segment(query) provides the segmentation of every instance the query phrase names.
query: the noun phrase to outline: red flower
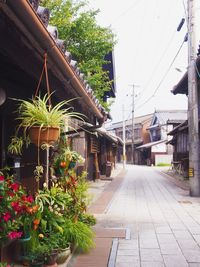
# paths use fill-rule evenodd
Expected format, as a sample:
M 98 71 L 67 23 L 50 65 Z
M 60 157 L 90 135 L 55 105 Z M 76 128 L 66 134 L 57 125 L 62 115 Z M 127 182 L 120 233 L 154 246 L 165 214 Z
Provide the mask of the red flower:
M 32 203 L 34 200 L 32 196 L 28 196 L 24 195 L 20 198 L 24 201 L 27 202 Z
M 12 233 L 11 231 L 8 235 L 9 238 L 12 239 L 20 238 L 22 236 L 22 232 L 18 232 L 14 231 Z
M 21 208 L 19 202 L 12 202 L 11 205 L 16 212 L 22 211 L 21 210 Z
M 9 212 L 5 212 L 3 216 L 3 220 L 6 222 L 8 222 L 11 217 L 10 213 Z
M 27 199 L 26 195 L 24 195 L 21 197 L 22 201 L 27 201 Z
M 20 185 L 18 183 L 14 183 L 10 185 L 10 188 L 13 189 L 14 192 L 17 192 L 19 189 Z
M 9 191 L 8 194 L 10 197 L 14 197 L 15 195 L 13 192 Z
M 26 201 L 30 203 L 32 203 L 34 200 L 32 196 L 27 196 Z
M 0 182 L 3 182 L 4 180 L 4 176 L 2 175 L 0 175 Z

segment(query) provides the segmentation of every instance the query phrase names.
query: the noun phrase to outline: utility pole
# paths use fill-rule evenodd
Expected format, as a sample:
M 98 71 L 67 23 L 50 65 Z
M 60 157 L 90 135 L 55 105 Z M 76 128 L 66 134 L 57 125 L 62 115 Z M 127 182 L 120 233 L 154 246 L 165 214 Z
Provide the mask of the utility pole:
M 132 86 L 132 164 L 134 164 L 135 160 L 135 154 L 134 141 L 135 137 L 134 134 L 134 130 L 135 126 L 134 119 L 135 103 L 135 87 L 139 87 L 139 85 L 138 85 L 133 84 L 129 86 Z
M 197 0 L 188 0 L 188 122 L 189 144 L 189 166 L 190 188 L 190 195 L 196 197 L 200 196 L 200 173 L 199 150 L 199 124 L 198 103 L 198 95 L 196 75 L 196 51 L 195 28 L 195 19 L 196 21 L 195 12 L 195 8 Z
M 123 169 L 125 169 L 126 163 L 126 139 L 125 124 L 125 109 L 123 104 L 122 109 L 123 124 Z
M 134 152 L 135 154 L 134 143 L 134 117 L 135 101 L 135 86 L 133 83 L 132 88 L 132 163 L 133 165 L 135 161 Z

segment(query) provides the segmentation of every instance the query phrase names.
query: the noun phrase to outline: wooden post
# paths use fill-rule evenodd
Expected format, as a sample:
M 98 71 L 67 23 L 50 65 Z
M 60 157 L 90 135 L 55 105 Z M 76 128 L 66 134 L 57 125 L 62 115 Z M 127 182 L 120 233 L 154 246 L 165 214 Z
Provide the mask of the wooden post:
M 96 153 L 94 153 L 94 158 L 95 172 L 95 179 L 99 179 L 100 178 L 100 174 L 98 160 L 98 154 Z

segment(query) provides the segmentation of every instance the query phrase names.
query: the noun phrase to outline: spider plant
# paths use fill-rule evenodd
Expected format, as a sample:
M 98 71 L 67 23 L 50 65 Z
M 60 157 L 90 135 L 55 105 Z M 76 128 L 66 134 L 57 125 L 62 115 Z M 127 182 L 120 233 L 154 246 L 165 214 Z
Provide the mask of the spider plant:
M 19 127 L 23 127 L 23 128 L 27 129 L 33 126 L 48 127 L 60 127 L 64 126 L 65 120 L 72 118 L 72 117 L 75 118 L 83 120 L 83 116 L 79 113 L 78 112 L 74 112 L 72 107 L 69 107 L 69 104 L 72 100 L 73 99 L 60 102 L 54 106 L 50 105 L 49 102 L 50 98 L 52 94 L 50 95 L 45 94 L 43 98 L 39 96 L 37 96 L 28 101 L 29 100 L 15 99 L 20 102 L 19 109 L 18 108 L 19 113 L 19 117 L 17 118 L 20 122 L 20 123 Z M 67 108 L 65 107 L 68 106 Z
M 28 100 L 18 99 L 12 99 L 19 103 L 18 110 L 18 115 L 17 120 L 19 121 L 19 125 L 16 133 L 9 146 L 9 152 L 20 156 L 23 144 L 22 138 L 17 137 L 19 133 L 19 129 L 23 129 L 24 133 L 24 140 L 30 143 L 29 134 L 29 130 L 33 127 L 39 127 L 40 132 L 38 138 L 42 133 L 41 129 L 44 128 L 48 129 L 52 127 L 53 128 L 64 128 L 65 123 L 70 121 L 70 119 L 75 118 L 83 121 L 83 115 L 77 112 L 74 112 L 72 107 L 68 106 L 73 99 L 62 101 L 54 106 L 50 105 L 50 99 L 52 95 L 45 94 L 42 98 L 40 95 Z M 37 145 L 40 145 L 39 140 Z

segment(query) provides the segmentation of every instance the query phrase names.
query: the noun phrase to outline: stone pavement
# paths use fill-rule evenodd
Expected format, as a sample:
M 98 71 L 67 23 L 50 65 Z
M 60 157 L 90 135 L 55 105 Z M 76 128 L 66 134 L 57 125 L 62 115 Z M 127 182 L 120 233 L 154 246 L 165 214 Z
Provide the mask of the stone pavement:
M 85 254 L 73 254 L 72 258 L 69 261 L 67 265 L 69 267 L 103 267 L 107 266 L 109 261 L 112 257 L 113 252 L 113 246 L 115 239 L 126 238 L 126 229 L 118 229 L 114 228 L 102 227 L 97 223 L 94 228 L 95 234 L 95 248 L 90 251 L 89 253 Z M 95 214 L 100 214 L 106 212 L 107 207 L 111 201 L 116 191 L 121 184 L 124 174 L 123 170 L 121 165 L 118 165 L 112 172 L 111 177 L 112 179 L 108 180 L 99 180 L 90 183 L 89 193 L 93 195 L 93 200 L 88 212 Z
M 200 198 L 190 198 L 187 188 L 181 188 L 175 183 L 173 179 L 158 172 L 158 169 L 150 167 L 136 166 L 127 165 L 127 172 L 113 192 L 112 198 L 104 210 L 100 212 L 97 209 L 95 215 L 97 217 L 98 225 L 101 229 L 109 228 L 130 229 L 130 240 L 122 239 L 118 239 L 116 247 L 116 256 L 112 262 L 112 266 L 109 261 L 103 266 L 116 267 L 158 267 L 162 266 L 171 267 L 200 267 Z M 106 185 L 104 189 L 110 187 L 109 191 L 113 191 L 111 185 L 115 180 Z M 94 261 L 92 265 L 87 265 L 87 267 L 94 267 L 98 266 Z M 103 197 L 104 191 L 102 191 L 97 200 Z
M 128 166 L 128 172 L 119 191 L 116 193 L 111 205 L 105 217 L 101 217 L 102 223 L 110 221 L 109 225 L 113 224 L 121 225 L 121 227 L 129 227 L 131 231 L 131 240 L 119 240 L 119 243 L 115 267 L 139 266 L 144 267 L 158 266 L 175 267 L 183 267 L 187 266 L 194 267 L 200 266 L 200 199 L 196 198 L 192 198 L 188 196 L 188 191 L 177 187 L 174 183 L 160 175 L 154 168 L 137 166 Z

